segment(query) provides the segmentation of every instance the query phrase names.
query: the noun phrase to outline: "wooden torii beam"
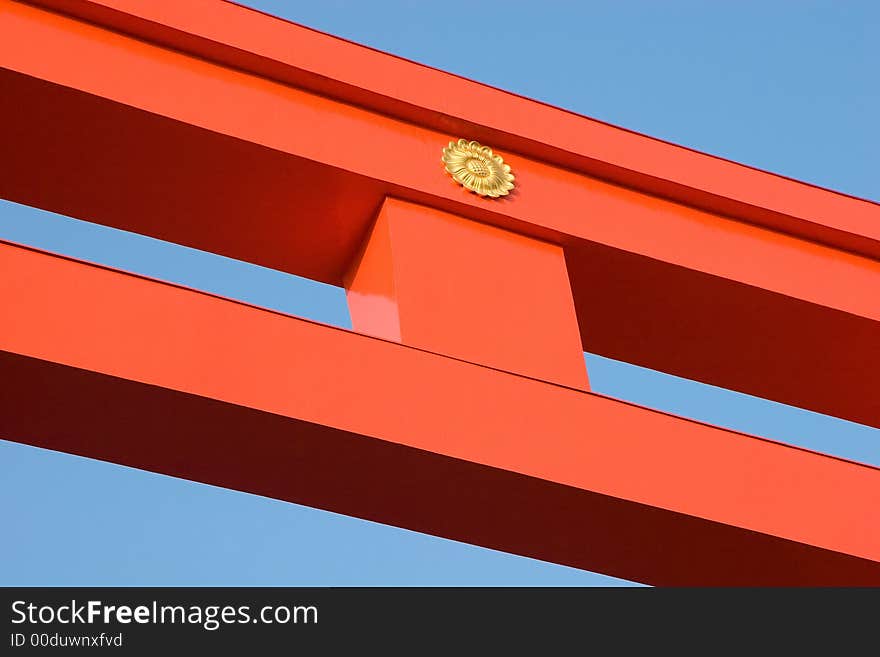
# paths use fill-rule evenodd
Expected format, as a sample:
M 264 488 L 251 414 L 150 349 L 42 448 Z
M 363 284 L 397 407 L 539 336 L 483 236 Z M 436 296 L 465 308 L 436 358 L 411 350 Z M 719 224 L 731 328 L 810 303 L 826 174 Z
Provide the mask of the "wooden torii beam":
M 311 505 L 655 584 L 880 584 L 880 470 L 618 402 L 590 392 L 581 352 L 592 352 L 880 427 L 880 206 L 631 133 L 223 2 L 155 3 L 136 0 L 57 0 L 29 3 L 0 1 L 0 63 L 4 156 L 0 165 L 0 197 L 348 287 L 355 334 L 7 243 L 1 247 L 0 436 Z M 442 146 L 459 137 L 482 140 L 504 156 L 516 174 L 516 189 L 501 199 L 485 199 L 456 186 L 439 163 Z

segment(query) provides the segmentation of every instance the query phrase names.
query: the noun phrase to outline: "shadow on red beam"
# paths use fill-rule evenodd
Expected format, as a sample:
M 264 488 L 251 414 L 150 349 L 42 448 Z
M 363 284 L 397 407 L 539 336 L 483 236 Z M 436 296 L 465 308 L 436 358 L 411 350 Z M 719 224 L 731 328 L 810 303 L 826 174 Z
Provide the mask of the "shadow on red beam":
M 678 418 L 597 395 L 510 374 L 139 277 L 10 245 L 0 245 L 0 301 L 7 318 L 0 329 L 0 437 L 287 500 L 650 584 L 880 584 L 879 469 Z
M 871 391 L 880 390 L 880 321 L 812 303 L 781 294 L 592 243 L 569 251 L 566 258 L 585 351 L 655 370 L 880 428 L 880 395 Z M 874 288 L 840 290 L 842 295 L 870 297 L 875 294 Z
M 385 441 L 201 397 L 3 352 L 0 361 L 4 381 L 14 381 L 0 396 L 0 437 L 39 446 L 284 500 L 469 543 L 655 585 L 880 585 L 880 563 L 823 549 Z

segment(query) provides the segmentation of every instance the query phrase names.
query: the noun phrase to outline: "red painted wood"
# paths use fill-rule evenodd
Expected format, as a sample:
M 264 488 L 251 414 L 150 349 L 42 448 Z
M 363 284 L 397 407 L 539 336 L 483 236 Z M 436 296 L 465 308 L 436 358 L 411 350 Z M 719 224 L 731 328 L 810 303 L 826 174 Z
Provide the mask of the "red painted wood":
M 582 347 L 597 353 L 872 425 L 880 419 L 880 206 L 684 149 L 445 74 L 223 2 L 155 3 L 144 0 L 42 0 L 70 17 L 9 0 L 0 0 L 0 76 L 4 155 L 0 160 L 0 197 L 337 284 L 350 280 L 354 320 L 368 330 L 422 349 L 317 325 L 203 294 L 8 245 L 0 246 L 0 436 L 298 502 L 641 581 L 660 584 L 879 584 L 878 470 L 640 408 L 586 392 L 582 369 L 568 369 Z M 487 140 L 513 166 L 518 186 L 512 195 L 492 202 L 464 191 L 445 176 L 438 156 L 451 137 Z M 387 197 L 399 198 L 406 216 L 458 217 L 451 224 L 430 220 L 424 233 L 370 228 Z M 360 305 L 357 259 L 363 251 L 386 305 Z M 509 298 L 475 306 L 498 287 L 542 308 L 525 319 Z M 538 360 L 514 352 L 518 341 L 526 343 Z M 438 285 L 432 275 L 442 271 L 455 285 Z

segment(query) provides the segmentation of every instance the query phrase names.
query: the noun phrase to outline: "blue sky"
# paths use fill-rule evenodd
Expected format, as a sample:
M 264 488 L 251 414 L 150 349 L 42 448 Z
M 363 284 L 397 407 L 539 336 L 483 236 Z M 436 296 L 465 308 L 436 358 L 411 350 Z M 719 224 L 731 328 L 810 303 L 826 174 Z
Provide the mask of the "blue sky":
M 880 3 L 851 1 L 703 2 L 481 2 L 468 12 L 461 3 L 395 2 L 289 2 L 254 0 L 246 4 L 334 34 L 648 134 L 858 196 L 880 200 L 880 86 L 873 82 L 880 55 Z M 619 580 L 271 500 L 0 440 L 0 523 L 7 530 L 0 546 L 0 585 L 626 585 Z M 350 326 L 342 290 L 189 249 L 0 201 L 0 237 L 181 283 L 337 325 Z M 692 417 L 880 466 L 880 431 L 589 355 L 590 380 L 598 391 Z

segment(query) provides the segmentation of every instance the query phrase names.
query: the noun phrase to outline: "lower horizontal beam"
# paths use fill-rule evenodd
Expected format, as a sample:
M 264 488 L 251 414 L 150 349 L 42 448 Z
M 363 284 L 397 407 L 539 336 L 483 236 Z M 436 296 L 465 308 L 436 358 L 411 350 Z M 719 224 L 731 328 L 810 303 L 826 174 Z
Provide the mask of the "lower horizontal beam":
M 130 275 L 6 244 L 0 246 L 0 299 L 6 318 L 0 329 L 0 437 L 278 498 L 651 584 L 880 584 L 880 470 L 667 415 L 596 395 L 525 378 Z

